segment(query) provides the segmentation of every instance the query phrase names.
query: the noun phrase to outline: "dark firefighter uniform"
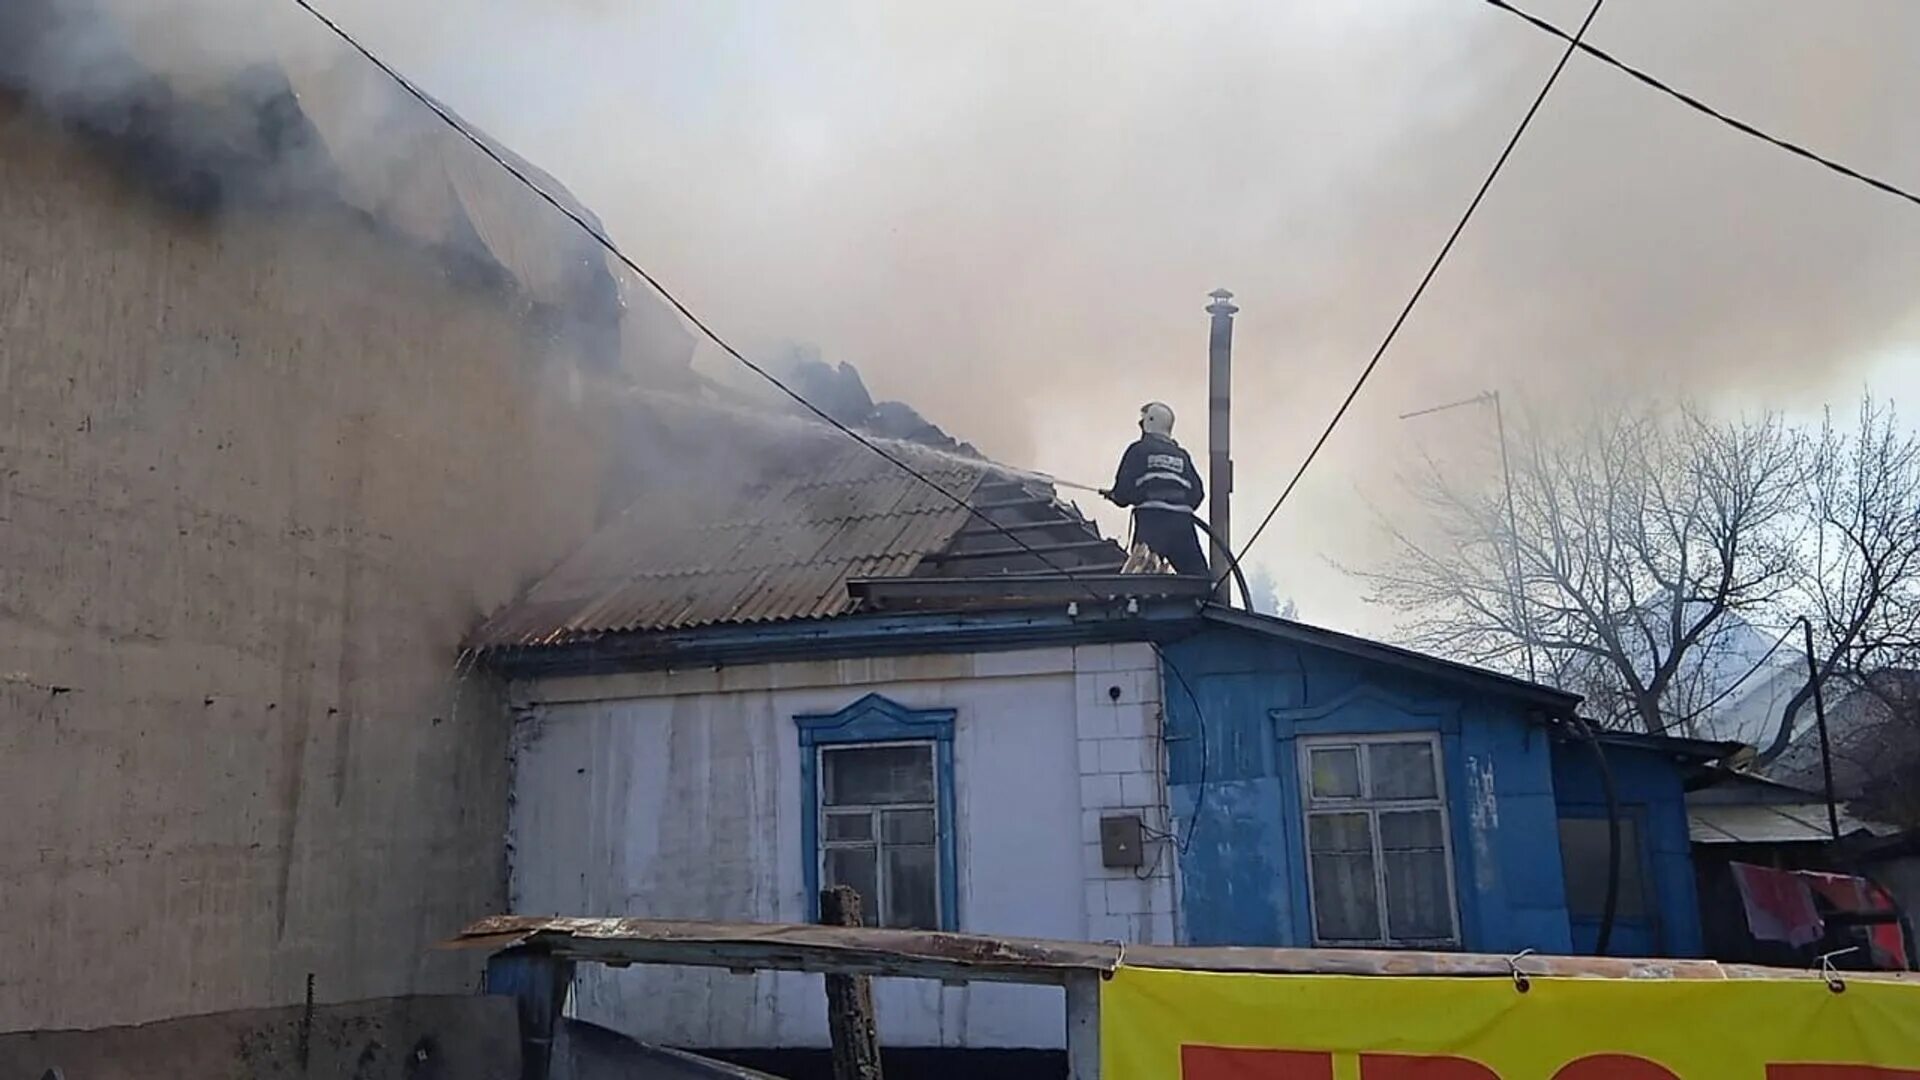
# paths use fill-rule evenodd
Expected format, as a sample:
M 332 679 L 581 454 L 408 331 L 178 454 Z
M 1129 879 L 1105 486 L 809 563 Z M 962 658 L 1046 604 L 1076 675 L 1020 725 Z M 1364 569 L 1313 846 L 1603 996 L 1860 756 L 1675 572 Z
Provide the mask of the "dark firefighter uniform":
M 1207 560 L 1196 536 L 1192 513 L 1204 499 L 1203 483 L 1188 453 L 1168 435 L 1146 432 L 1126 450 L 1107 498 L 1119 506 L 1133 508 L 1135 539 L 1172 565 L 1178 575 L 1206 576 L 1209 572 Z

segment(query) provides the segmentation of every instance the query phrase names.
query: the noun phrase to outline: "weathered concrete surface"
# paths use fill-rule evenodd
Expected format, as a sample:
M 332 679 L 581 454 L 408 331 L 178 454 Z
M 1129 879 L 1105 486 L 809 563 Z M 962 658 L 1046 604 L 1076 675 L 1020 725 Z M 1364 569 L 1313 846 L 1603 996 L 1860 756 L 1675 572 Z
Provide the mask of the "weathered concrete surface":
M 242 1011 L 93 1031 L 65 1031 L 0 1035 L 0 1078 L 36 1080 L 57 1067 L 67 1080 L 383 1080 L 518 1080 L 520 1060 L 514 1002 L 504 997 L 461 996 L 379 1000 L 317 1007 L 308 1025 L 303 1007 Z
M 583 1021 L 563 1019 L 556 1032 L 551 1063 L 553 1080 L 779 1080 L 772 1075 L 719 1060 L 643 1044 L 617 1032 Z
M 477 916 L 504 909 L 507 722 L 493 689 L 454 670 L 462 634 L 591 533 L 608 467 L 608 420 L 576 385 L 578 368 L 516 315 L 510 296 L 456 279 L 444 261 L 390 239 L 350 213 L 235 211 L 207 220 L 170 212 L 94 154 L 0 96 L 0 849 L 0 1030 L 92 1027 L 301 1001 L 310 971 L 322 1002 L 473 989 L 478 958 L 427 949 Z

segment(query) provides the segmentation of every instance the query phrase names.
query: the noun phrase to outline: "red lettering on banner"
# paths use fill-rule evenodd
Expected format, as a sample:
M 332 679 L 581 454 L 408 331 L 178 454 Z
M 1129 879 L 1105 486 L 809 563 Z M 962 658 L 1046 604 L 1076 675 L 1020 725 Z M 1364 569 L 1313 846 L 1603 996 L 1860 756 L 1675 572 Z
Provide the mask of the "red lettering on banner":
M 1766 1069 L 1767 1080 L 1920 1080 L 1920 1070 L 1865 1065 L 1815 1064 L 1769 1064 Z
M 1279 1050 L 1183 1045 L 1181 1049 L 1181 1080 L 1333 1080 L 1332 1055 L 1328 1053 Z
M 1767 1065 L 1766 1080 L 1915 1080 L 1920 1077 L 1920 1068 L 1888 1068 L 1881 1065 Z
M 1564 1065 L 1554 1076 L 1554 1080 L 1680 1080 L 1676 1073 L 1657 1063 L 1636 1056 L 1608 1054 L 1599 1054 L 1581 1058 Z
M 1484 1064 L 1460 1057 L 1443 1056 L 1381 1054 L 1363 1054 L 1360 1059 L 1362 1080 L 1501 1080 L 1498 1074 Z

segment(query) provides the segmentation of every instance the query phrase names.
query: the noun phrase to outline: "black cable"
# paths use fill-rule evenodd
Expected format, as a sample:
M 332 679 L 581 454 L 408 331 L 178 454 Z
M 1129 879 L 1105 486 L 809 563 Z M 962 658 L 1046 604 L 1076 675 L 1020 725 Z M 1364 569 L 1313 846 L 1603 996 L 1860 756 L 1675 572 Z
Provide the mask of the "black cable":
M 1742 121 L 1592 45 L 1581 42 L 1550 22 L 1531 14 L 1504 0 L 1484 0 L 1491 5 L 1508 12 L 1561 39 L 1575 42 L 1575 47 L 1660 92 L 1740 132 L 1815 163 L 1848 178 L 1919 205 L 1920 195 L 1861 172 L 1851 167 Z
M 1238 560 L 1230 549 L 1225 546 L 1210 525 L 1195 512 L 1191 516 L 1194 523 L 1208 538 L 1212 547 L 1225 556 L 1228 561 L 1228 573 L 1235 578 L 1244 608 L 1248 614 L 1257 614 L 1247 579 Z
M 1572 56 L 1579 39 L 1592 24 L 1605 0 L 1595 0 L 1573 41 L 1554 68 L 1462 216 L 1347 395 L 1281 494 L 1240 550 L 1242 560 L 1291 494 L 1329 439 L 1379 364 L 1452 249 Z
M 1701 717 L 1736 691 L 1764 665 L 1784 643 L 1786 639 L 1797 626 L 1797 620 L 1783 632 L 1763 655 L 1743 674 L 1706 703 L 1693 711 L 1687 719 L 1688 723 Z
M 478 136 L 450 112 L 307 0 L 292 1 L 393 81 L 459 135 L 583 231 L 622 264 L 635 273 L 700 332 L 726 354 L 831 427 L 860 444 L 972 516 L 981 520 L 1049 569 L 1086 589 L 1093 599 L 1103 602 L 1111 600 L 1034 548 L 1013 531 L 852 428 L 833 417 L 729 344 L 658 280 L 623 251 L 611 239 Z M 1205 799 L 1206 770 L 1205 717 L 1197 698 L 1184 676 L 1156 642 L 1146 642 L 1180 684 L 1193 704 L 1202 745 L 1201 777 L 1193 817 L 1188 826 L 1188 844 L 1197 826 Z M 1184 854 L 1188 846 L 1178 848 Z

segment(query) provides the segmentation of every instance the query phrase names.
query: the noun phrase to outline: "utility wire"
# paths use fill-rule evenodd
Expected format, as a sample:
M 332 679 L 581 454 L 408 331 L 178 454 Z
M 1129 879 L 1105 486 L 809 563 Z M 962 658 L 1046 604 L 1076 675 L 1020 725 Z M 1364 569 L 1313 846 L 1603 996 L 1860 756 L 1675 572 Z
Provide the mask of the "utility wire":
M 1595 46 L 1583 42 L 1551 23 L 1523 10 L 1506 0 L 1484 0 L 1490 5 L 1510 13 L 1546 32 L 1573 44 L 1578 49 L 1621 71 L 1648 86 L 1677 100 L 1691 108 L 1743 133 L 1787 152 L 1811 161 L 1841 175 L 1920 206 L 1920 195 L 1861 172 L 1849 166 L 1788 140 L 1771 134 L 1728 114 Z
M 1681 722 L 1691 722 L 1705 716 L 1715 707 L 1734 693 L 1765 665 L 1799 626 L 1797 619 L 1786 628 L 1760 658 L 1756 661 L 1738 678 L 1711 699 L 1688 714 Z
M 1104 602 L 1111 600 L 996 520 L 855 429 L 833 417 L 761 365 L 748 358 L 715 331 L 653 275 L 630 257 L 611 239 L 492 146 L 436 100 L 357 40 L 351 33 L 307 0 L 292 0 L 300 7 L 506 172 L 581 229 L 612 256 L 639 277 L 682 316 L 727 355 L 838 432 L 846 436 L 998 532 L 1049 569 L 1085 589 L 1093 600 Z M 1182 688 L 1195 713 L 1201 756 L 1196 804 L 1184 840 L 1176 844 L 1182 855 L 1188 850 L 1204 806 L 1208 767 L 1205 717 L 1197 697 L 1185 676 L 1156 642 L 1146 642 Z
M 1242 547 L 1235 561 L 1242 561 L 1297 486 L 1345 416 L 1417 305 L 1485 197 L 1572 56 L 1581 38 L 1592 23 L 1606 0 L 1596 0 L 1582 24 L 1527 111 L 1463 214 L 1350 390 L 1279 496 Z

